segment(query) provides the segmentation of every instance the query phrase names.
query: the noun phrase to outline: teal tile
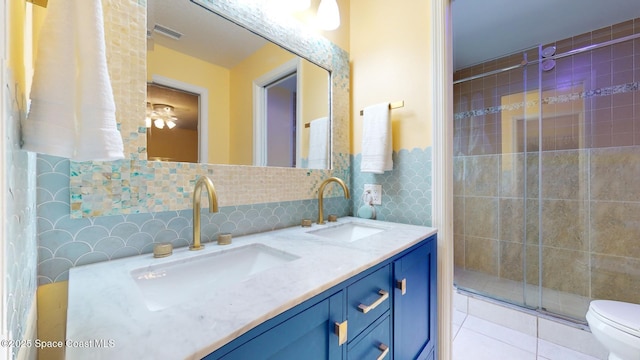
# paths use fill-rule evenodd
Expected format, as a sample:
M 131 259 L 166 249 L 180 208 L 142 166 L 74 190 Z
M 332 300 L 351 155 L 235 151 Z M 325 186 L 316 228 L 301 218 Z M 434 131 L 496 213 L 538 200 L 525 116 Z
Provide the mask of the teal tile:
M 57 229 L 41 232 L 39 238 L 40 243 L 39 245 L 48 249 L 54 254 L 60 246 L 73 241 L 72 235 L 68 232 L 62 230 L 58 230 Z
M 87 243 L 81 242 L 70 242 L 65 244 L 58 248 L 54 254 L 56 258 L 64 258 L 70 261 L 70 263 L 75 263 L 83 255 L 92 251 L 92 248 Z
M 108 231 L 106 228 L 99 226 L 88 227 L 83 229 L 79 231 L 75 237 L 75 241 L 85 242 L 92 246 L 94 246 L 98 242 L 103 239 L 110 236 Z
M 105 237 L 97 242 L 94 247 L 94 251 L 104 253 L 111 258 L 114 253 L 120 248 L 124 247 L 125 243 L 122 239 L 114 237 Z
M 90 264 L 109 260 L 108 256 L 104 253 L 100 252 L 90 252 L 83 255 L 78 258 L 74 266 L 78 266 Z

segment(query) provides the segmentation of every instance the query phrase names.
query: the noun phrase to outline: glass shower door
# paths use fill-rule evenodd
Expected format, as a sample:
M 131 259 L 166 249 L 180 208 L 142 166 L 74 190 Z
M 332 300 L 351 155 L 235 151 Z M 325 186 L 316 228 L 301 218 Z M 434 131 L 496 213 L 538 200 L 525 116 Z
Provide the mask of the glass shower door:
M 528 176 L 537 168 L 539 144 L 539 107 L 535 105 L 539 94 L 537 65 L 525 65 L 529 58 L 537 59 L 537 47 L 472 69 L 456 75 L 467 80 L 454 81 L 454 201 L 455 283 L 458 288 L 510 302 L 522 306 L 537 308 L 539 304 L 538 281 L 538 185 L 535 177 Z

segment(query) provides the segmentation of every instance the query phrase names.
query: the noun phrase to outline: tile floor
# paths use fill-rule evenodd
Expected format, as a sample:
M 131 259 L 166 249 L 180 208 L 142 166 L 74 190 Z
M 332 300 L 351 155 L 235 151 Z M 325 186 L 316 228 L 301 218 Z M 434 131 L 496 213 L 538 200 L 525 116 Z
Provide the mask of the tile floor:
M 452 328 L 453 336 L 453 360 L 603 360 L 607 357 L 606 352 L 595 340 L 590 332 L 578 329 L 550 320 L 468 296 L 454 293 L 454 308 Z M 557 343 L 561 343 L 567 346 L 561 346 Z

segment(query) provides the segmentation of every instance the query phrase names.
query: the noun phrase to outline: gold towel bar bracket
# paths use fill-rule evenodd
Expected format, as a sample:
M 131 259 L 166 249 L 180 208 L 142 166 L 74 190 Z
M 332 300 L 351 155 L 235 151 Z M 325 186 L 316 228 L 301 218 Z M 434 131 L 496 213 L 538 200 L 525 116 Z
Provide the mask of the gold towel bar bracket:
M 45 8 L 47 7 L 48 0 L 26 0 L 26 1 Z

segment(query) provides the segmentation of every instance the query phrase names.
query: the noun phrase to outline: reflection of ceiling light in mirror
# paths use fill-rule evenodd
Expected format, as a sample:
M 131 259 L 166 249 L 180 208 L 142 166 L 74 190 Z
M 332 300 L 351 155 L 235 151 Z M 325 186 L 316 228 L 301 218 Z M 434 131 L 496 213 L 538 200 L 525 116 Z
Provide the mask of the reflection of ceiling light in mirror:
M 175 123 L 178 119 L 174 114 L 174 107 L 169 105 L 163 104 L 156 104 L 152 105 L 149 103 L 147 103 L 147 116 L 145 122 L 146 127 L 150 128 L 152 122 L 157 128 L 162 129 L 166 125 L 169 129 L 173 129 L 176 125 Z
M 155 121 L 154 119 L 154 124 L 157 128 L 161 129 L 164 128 L 164 120 L 160 119 L 156 119 Z
M 333 30 L 337 29 L 340 25 L 340 18 L 339 9 L 336 0 L 321 0 L 317 13 L 317 20 L 320 28 L 324 30 Z

